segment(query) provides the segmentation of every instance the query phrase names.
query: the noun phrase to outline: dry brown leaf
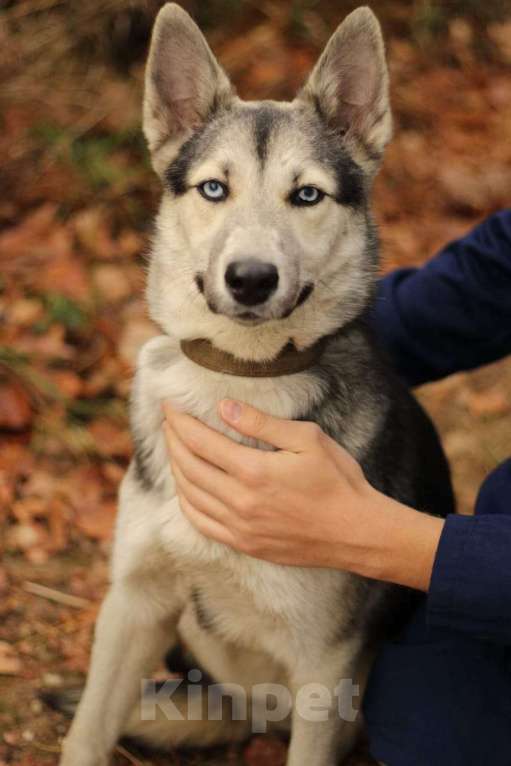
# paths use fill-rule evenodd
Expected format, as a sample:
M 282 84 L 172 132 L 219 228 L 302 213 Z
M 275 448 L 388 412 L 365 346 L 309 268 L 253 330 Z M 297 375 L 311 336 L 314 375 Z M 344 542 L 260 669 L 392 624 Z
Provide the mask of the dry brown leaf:
M 477 417 L 494 416 L 503 415 L 511 411 L 511 396 L 499 387 L 484 391 L 464 391 L 463 401 L 470 413 Z
M 134 317 L 127 320 L 120 337 L 118 350 L 121 358 L 130 364 L 134 365 L 139 352 L 143 344 L 148 340 L 158 334 L 158 330 L 150 320 L 143 317 Z
M 260 737 L 257 736 L 252 738 L 244 751 L 244 762 L 249 766 L 266 766 L 271 763 L 274 766 L 283 766 L 285 762 L 287 749 L 285 744 L 279 740 Z
M 48 374 L 50 379 L 56 385 L 63 397 L 70 399 L 79 398 L 83 390 L 83 380 L 76 373 L 71 370 L 63 370 L 50 370 Z
M 13 503 L 11 510 L 13 516 L 22 524 L 30 524 L 35 519 L 45 516 L 48 509 L 48 504 L 46 499 L 42 499 L 34 496 L 28 496 Z
M 0 382 L 0 429 L 6 429 L 16 431 L 22 431 L 28 429 L 32 423 L 34 414 L 32 409 L 30 397 L 25 389 L 21 384 L 10 381 Z
M 98 454 L 108 457 L 121 457 L 130 458 L 132 451 L 132 444 L 129 432 L 127 428 L 119 426 L 106 419 L 96 419 L 89 427 L 89 433 L 93 436 Z
M 112 264 L 106 264 L 95 267 L 93 275 L 93 279 L 95 286 L 106 303 L 113 304 L 126 300 L 133 292 L 131 283 L 126 274 L 126 270 L 119 266 Z
M 40 355 L 44 357 L 56 358 L 60 361 L 70 361 L 76 356 L 76 348 L 67 343 L 65 339 L 66 330 L 61 324 L 55 324 L 50 327 L 44 335 L 25 335 L 20 338 L 17 347 L 18 351 L 28 354 Z
M 508 64 L 511 64 L 511 20 L 508 20 L 502 23 L 495 23 L 488 26 L 487 32 L 490 38 L 497 48 L 503 61 Z
M 108 221 L 108 211 L 102 208 L 95 207 L 91 208 L 86 208 L 75 215 L 71 222 L 71 226 L 74 231 L 80 246 L 95 256 L 101 258 L 110 258 L 115 252 L 116 248 L 110 233 Z
M 18 551 L 28 551 L 31 549 L 44 549 L 48 544 L 49 539 L 47 531 L 41 523 L 35 522 L 25 522 L 27 523 L 14 524 L 7 529 L 5 536 L 5 544 L 8 549 Z
M 22 663 L 15 650 L 11 645 L 4 641 L 0 641 L 0 675 L 18 675 L 22 669 Z
M 30 327 L 34 324 L 42 319 L 44 313 L 42 303 L 35 299 L 21 298 L 11 303 L 7 312 L 7 318 L 10 323 L 23 327 Z
M 117 511 L 117 501 L 111 500 L 92 505 L 79 507 L 75 515 L 75 522 L 77 529 L 90 538 L 101 541 L 111 540 Z

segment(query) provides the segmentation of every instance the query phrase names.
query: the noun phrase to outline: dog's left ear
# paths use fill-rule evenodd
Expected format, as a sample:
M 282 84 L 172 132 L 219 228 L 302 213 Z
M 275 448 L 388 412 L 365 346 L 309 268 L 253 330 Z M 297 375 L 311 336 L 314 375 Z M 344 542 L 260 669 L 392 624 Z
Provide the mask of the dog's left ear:
M 347 16 L 331 37 L 303 89 L 297 99 L 308 101 L 317 109 L 332 129 L 347 140 L 354 140 L 371 160 L 378 160 L 391 136 L 392 125 L 388 91 L 388 73 L 381 29 L 375 14 L 367 7 L 360 7 Z
M 215 109 L 227 104 L 234 94 L 230 81 L 218 63 L 201 31 L 186 11 L 175 3 L 166 3 L 159 12 L 154 25 L 146 70 L 143 116 L 143 128 L 156 172 L 162 173 L 170 155 L 198 128 L 204 123 Z

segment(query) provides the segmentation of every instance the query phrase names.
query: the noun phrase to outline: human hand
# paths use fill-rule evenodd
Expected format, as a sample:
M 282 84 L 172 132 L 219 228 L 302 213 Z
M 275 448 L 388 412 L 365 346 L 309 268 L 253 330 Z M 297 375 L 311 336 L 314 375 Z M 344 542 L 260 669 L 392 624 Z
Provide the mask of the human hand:
M 357 462 L 314 423 L 289 421 L 267 415 L 246 404 L 224 400 L 219 405 L 220 415 L 231 428 L 276 447 L 279 451 L 264 451 L 241 445 L 190 416 L 166 407 L 166 434 L 177 491 L 182 511 L 200 532 L 243 553 L 281 564 L 340 568 L 383 579 L 389 579 L 427 589 L 442 522 L 414 511 L 381 494 L 370 485 Z M 415 540 L 411 560 L 395 552 L 396 544 L 409 549 L 411 538 Z M 395 572 L 395 564 L 400 561 L 401 570 Z M 422 539 L 427 531 L 427 545 Z

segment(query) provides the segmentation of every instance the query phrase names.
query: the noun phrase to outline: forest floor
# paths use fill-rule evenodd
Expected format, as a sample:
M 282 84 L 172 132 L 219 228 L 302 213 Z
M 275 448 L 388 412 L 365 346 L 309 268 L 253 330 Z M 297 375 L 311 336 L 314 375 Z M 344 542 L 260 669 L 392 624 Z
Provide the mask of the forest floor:
M 151 217 L 157 205 L 158 185 L 149 168 L 139 131 L 142 58 L 129 62 L 122 71 L 101 58 L 105 36 L 98 31 L 94 53 L 74 63 L 57 11 L 49 11 L 47 19 L 9 2 L 2 13 L 12 34 L 0 32 L 6 60 L 1 59 L 2 95 L 0 234 L 0 731 L 0 766 L 55 766 L 66 720 L 40 702 L 40 690 L 80 681 L 87 668 L 93 624 L 107 581 L 107 560 L 116 506 L 116 489 L 132 454 L 125 409 L 137 348 L 156 331 L 146 316 L 143 294 L 144 263 Z M 508 205 L 511 186 L 511 102 L 509 98 L 511 20 L 497 17 L 410 18 L 409 3 L 381 3 L 390 67 L 396 133 L 375 186 L 375 214 L 380 227 L 383 270 L 420 264 L 493 211 Z M 225 25 L 210 23 L 209 38 L 243 96 L 288 98 L 300 84 L 333 26 L 335 16 L 329 4 L 261 2 L 259 11 L 250 10 Z M 489 471 L 511 452 L 511 359 L 419 389 L 418 396 L 435 420 L 451 463 L 460 512 L 470 513 L 480 484 Z M 204 754 L 142 755 L 133 749 L 116 755 L 115 764 L 284 764 L 285 744 L 257 736 L 244 746 Z M 53 46 L 55 58 L 40 55 L 42 45 Z M 363 766 L 370 761 L 361 753 L 352 766 Z

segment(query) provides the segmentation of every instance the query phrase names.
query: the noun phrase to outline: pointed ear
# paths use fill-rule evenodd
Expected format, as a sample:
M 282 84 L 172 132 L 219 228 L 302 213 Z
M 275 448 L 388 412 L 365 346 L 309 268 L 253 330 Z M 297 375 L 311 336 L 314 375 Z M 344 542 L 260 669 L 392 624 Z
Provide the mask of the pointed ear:
M 368 7 L 360 7 L 347 16 L 330 39 L 298 98 L 312 103 L 332 128 L 341 135 L 345 135 L 347 140 L 354 138 L 372 161 L 379 159 L 392 132 L 390 107 L 388 93 L 388 73 L 381 30 L 378 20 Z
M 157 154 L 166 142 L 181 143 L 196 129 L 205 122 L 214 109 L 228 102 L 234 93 L 230 82 L 218 63 L 203 35 L 188 13 L 175 3 L 167 3 L 159 12 L 154 25 L 146 70 L 143 115 L 143 128 L 156 170 L 160 171 Z

